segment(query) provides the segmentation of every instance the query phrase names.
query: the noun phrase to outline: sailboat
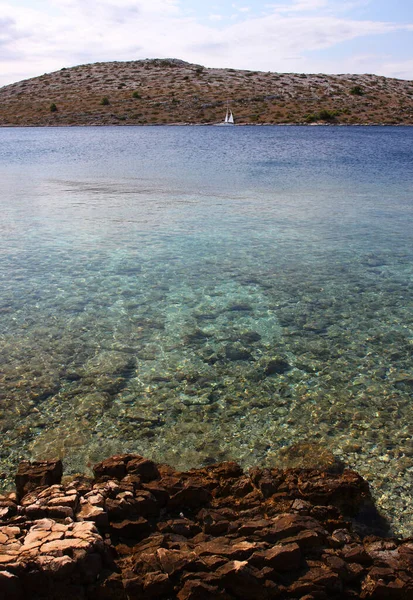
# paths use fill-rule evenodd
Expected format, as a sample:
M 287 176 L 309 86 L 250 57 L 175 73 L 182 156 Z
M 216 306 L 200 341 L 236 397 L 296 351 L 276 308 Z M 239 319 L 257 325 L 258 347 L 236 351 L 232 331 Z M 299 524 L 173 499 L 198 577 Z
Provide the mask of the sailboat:
M 228 105 L 227 108 L 224 122 L 218 124 L 222 126 L 227 126 L 234 125 L 234 119 L 232 111 L 228 108 L 230 107 Z

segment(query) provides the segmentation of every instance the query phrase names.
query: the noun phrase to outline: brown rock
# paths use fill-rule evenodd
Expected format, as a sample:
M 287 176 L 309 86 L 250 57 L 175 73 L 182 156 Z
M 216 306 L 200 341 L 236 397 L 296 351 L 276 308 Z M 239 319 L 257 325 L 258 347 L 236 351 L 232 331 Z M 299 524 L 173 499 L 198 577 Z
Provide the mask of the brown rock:
M 178 600 L 230 600 L 234 597 L 228 595 L 227 593 L 221 590 L 216 586 L 210 585 L 197 579 L 186 581 L 184 585 L 177 595 Z
M 264 600 L 269 597 L 267 589 L 262 584 L 255 576 L 247 561 L 231 561 L 216 570 L 217 585 L 223 587 L 237 598 L 241 598 L 244 600 L 257 600 L 257 598 Z
M 149 491 L 155 498 L 160 508 L 165 507 L 169 500 L 169 495 L 165 488 L 163 488 L 157 481 L 153 481 L 142 485 L 142 489 Z
M 128 577 L 123 579 L 123 587 L 127 594 L 128 598 L 141 598 L 143 595 L 143 582 L 140 577 Z
M 93 469 L 95 476 L 98 481 L 106 481 L 110 479 L 120 480 L 126 476 L 127 472 L 127 463 L 134 458 L 142 458 L 135 455 L 128 454 L 118 455 L 109 458 L 93 466 Z
M 47 516 L 53 519 L 57 519 L 62 520 L 68 518 L 73 518 L 74 514 L 73 509 L 69 506 L 50 506 L 52 507 L 47 506 L 46 511 Z
M 11 499 L 0 495 L 0 519 L 5 519 L 13 517 L 17 514 L 17 503 Z
M 331 504 L 340 508 L 344 514 L 355 515 L 359 511 L 362 504 L 371 499 L 368 483 L 363 478 L 353 471 L 345 469 L 342 474 L 334 473 L 330 473 L 325 471 L 303 472 L 298 476 L 297 486 L 300 493 L 304 498 L 314 504 Z
M 218 538 L 209 542 L 205 542 L 198 545 L 195 550 L 199 556 L 203 557 L 205 555 L 211 554 L 220 556 L 220 555 L 232 560 L 242 560 L 250 557 L 253 553 L 253 552 L 262 548 L 259 543 L 253 542 L 242 541 L 232 544 L 229 538 Z
M 360 564 L 356 563 L 348 563 L 347 566 L 347 574 L 346 579 L 351 582 L 355 581 L 359 581 L 363 576 L 365 572 L 365 570 Z
M 186 486 L 171 496 L 168 503 L 168 509 L 186 508 L 195 509 L 210 502 L 212 497 L 210 492 L 206 489 L 197 485 L 186 484 Z
M 343 545 L 351 543 L 353 541 L 353 537 L 352 537 L 347 529 L 337 529 L 333 531 L 332 536 L 331 536 L 333 541 L 337 543 L 338 546 L 343 546 Z
M 75 561 L 67 555 L 52 557 L 54 556 L 39 556 L 36 561 L 36 564 L 42 568 L 46 572 L 50 573 L 54 577 L 60 578 L 64 578 L 70 575 L 74 571 L 75 567 Z
M 225 515 L 218 511 L 207 509 L 201 509 L 197 515 L 197 519 L 203 522 L 204 528 L 205 533 L 210 534 L 215 536 L 219 536 L 227 532 L 229 527 L 229 522 Z
M 22 584 L 17 576 L 13 574 L 8 571 L 0 571 L 0 600 L 23 600 L 24 597 Z
M 23 497 L 27 493 L 41 486 L 49 486 L 55 484 L 60 484 L 62 476 L 63 470 L 62 462 L 59 459 L 54 461 L 33 461 L 35 462 L 24 461 L 20 463 L 18 469 L 15 480 L 17 493 L 19 498 Z
M 239 520 L 232 523 L 229 528 L 230 533 L 236 532 L 240 535 L 249 536 L 258 534 L 259 531 L 272 525 L 270 520 L 264 519 L 256 519 L 254 520 Z
M 149 491 L 143 490 L 138 490 L 135 495 L 130 492 L 121 492 L 114 498 L 107 498 L 105 502 L 105 508 L 108 514 L 109 520 L 118 520 L 132 518 L 138 516 L 147 517 L 156 516 L 159 514 L 160 508 L 154 496 Z
M 169 578 L 168 574 L 162 573 L 150 573 L 145 577 L 144 584 L 144 597 L 157 599 L 170 594 L 173 592 L 173 585 Z
M 343 560 L 337 556 L 333 555 L 334 556 L 327 556 L 325 559 L 325 564 L 333 571 L 339 575 L 342 579 L 348 579 L 348 564 Z
M 139 476 L 142 482 L 146 483 L 159 478 L 160 474 L 156 464 L 152 461 L 139 456 L 138 456 L 127 462 L 126 469 L 128 474 L 135 475 Z
M 211 477 L 219 479 L 228 479 L 241 477 L 243 475 L 243 471 L 241 467 L 237 463 L 230 461 L 211 465 L 204 469 Z
M 279 515 L 274 518 L 266 536 L 269 541 L 276 541 L 280 539 L 289 537 L 304 530 L 312 530 L 316 532 L 321 532 L 324 536 L 328 533 L 322 529 L 319 522 L 313 518 L 289 513 L 291 514 L 283 514 Z
M 376 565 L 381 566 L 387 566 L 397 570 L 400 566 L 400 561 L 398 548 L 396 544 L 391 541 L 380 540 L 365 544 L 364 548 Z
M 398 550 L 399 554 L 399 558 L 401 562 L 401 566 L 406 569 L 413 573 L 413 542 L 409 542 L 403 544 L 399 546 Z
M 257 554 L 259 558 L 263 558 L 265 563 L 277 571 L 292 571 L 297 569 L 300 567 L 301 559 L 301 551 L 298 544 L 292 543 L 293 544 L 277 545 L 270 549 Z M 252 561 L 255 559 L 252 556 Z
M 112 522 L 110 525 L 111 532 L 117 536 L 125 538 L 132 539 L 140 540 L 146 536 L 152 531 L 152 527 L 146 519 L 142 517 L 135 518 L 137 519 L 124 520 L 120 522 Z
M 181 571 L 186 570 L 191 566 L 191 564 L 198 560 L 198 556 L 193 552 L 185 552 L 177 550 L 170 550 L 161 548 L 156 551 L 158 561 L 161 566 L 162 570 L 170 576 L 172 576 Z
M 70 550 L 85 548 L 89 548 L 91 544 L 87 540 L 83 540 L 78 538 L 68 538 L 45 543 L 40 548 L 42 553 L 47 554 L 61 556 L 65 553 Z
M 344 560 L 350 562 L 355 562 L 359 563 L 363 565 L 368 565 L 372 564 L 372 559 L 361 544 L 354 544 L 352 545 L 346 545 L 341 551 L 341 555 Z
M 14 515 L 1 512 L 8 504 L 0 497 L 0 563 L 3 579 L 9 587 L 23 583 L 32 595 L 69 600 L 89 597 L 97 600 L 170 599 L 279 599 L 386 598 L 409 600 L 413 585 L 413 546 L 411 542 L 362 536 L 353 533 L 351 521 L 339 511 L 350 511 L 369 498 L 355 474 L 313 470 L 252 469 L 248 478 L 234 462 L 181 473 L 138 456 L 125 453 L 96 465 L 96 479 L 78 488 L 72 480 L 67 486 L 57 484 L 40 486 L 27 493 L 21 500 L 6 496 L 16 507 Z M 104 541 L 96 528 L 106 533 Z
M 201 532 L 201 528 L 197 524 L 192 521 L 188 519 L 174 519 L 158 525 L 158 529 L 163 533 L 172 533 L 188 538 L 194 537 L 196 535 Z
M 325 536 L 320 535 L 320 533 L 315 531 L 307 530 L 303 530 L 291 537 L 283 538 L 283 544 L 290 543 L 295 543 L 299 546 L 302 551 L 313 551 L 321 548 L 325 540 Z
M 316 586 L 320 586 L 332 592 L 340 592 L 342 589 L 342 584 L 338 574 L 334 572 L 329 568 L 325 567 L 326 568 L 314 568 L 310 569 L 307 573 L 300 578 L 300 581 L 305 582 L 310 582 Z
M 81 498 L 80 503 L 80 507 L 76 515 L 77 519 L 82 520 L 95 522 L 98 526 L 102 527 L 106 527 L 108 524 L 108 516 L 102 507 L 91 504 L 88 500 Z
M 388 581 L 380 577 L 378 573 L 369 573 L 362 583 L 360 598 L 364 599 L 381 600 L 408 600 L 412 597 L 411 594 L 412 588 L 410 588 L 410 593 L 405 587 L 404 583 L 398 580 Z
M 225 557 L 214 555 L 206 555 L 202 556 L 202 562 L 204 563 L 208 570 L 212 571 L 212 572 L 227 562 L 227 560 Z

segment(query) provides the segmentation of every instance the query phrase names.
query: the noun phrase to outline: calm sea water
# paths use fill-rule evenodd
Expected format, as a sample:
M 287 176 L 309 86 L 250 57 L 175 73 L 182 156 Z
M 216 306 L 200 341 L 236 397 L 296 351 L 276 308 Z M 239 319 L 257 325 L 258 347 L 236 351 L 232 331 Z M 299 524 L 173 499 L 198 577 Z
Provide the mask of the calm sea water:
M 113 453 L 132 451 L 184 468 L 231 458 L 248 465 L 294 465 L 332 454 L 367 477 L 379 506 L 392 521 L 395 533 L 411 534 L 413 519 L 411 497 L 413 474 L 412 360 L 413 168 L 413 128 L 253 127 L 126 127 L 114 128 L 0 129 L 1 232 L 0 243 L 0 326 L 2 358 L 0 471 L 6 487 L 19 459 L 62 456 L 68 472 L 76 472 Z

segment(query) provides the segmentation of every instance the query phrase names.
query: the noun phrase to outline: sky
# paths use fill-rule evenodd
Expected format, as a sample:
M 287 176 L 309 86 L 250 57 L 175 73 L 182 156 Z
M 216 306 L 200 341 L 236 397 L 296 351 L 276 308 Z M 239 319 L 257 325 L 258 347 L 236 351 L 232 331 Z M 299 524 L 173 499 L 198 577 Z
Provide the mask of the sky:
M 243 0 L 235 2 L 228 0 L 46 0 L 0 0 L 0 86 L 75 65 L 106 61 L 138 60 L 145 58 L 178 58 L 205 66 L 280 72 L 317 73 L 369 73 L 413 80 L 413 0 Z

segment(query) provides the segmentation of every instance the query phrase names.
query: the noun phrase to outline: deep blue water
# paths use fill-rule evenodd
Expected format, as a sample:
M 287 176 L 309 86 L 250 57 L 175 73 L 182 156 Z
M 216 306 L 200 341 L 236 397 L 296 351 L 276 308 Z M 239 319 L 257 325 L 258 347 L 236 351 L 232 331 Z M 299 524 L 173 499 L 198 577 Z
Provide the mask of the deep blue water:
M 412 402 L 413 127 L 165 127 L 0 129 L 1 220 L 0 225 L 0 326 L 3 379 L 0 422 L 4 443 L 0 451 L 1 470 L 11 474 L 19 458 L 62 456 L 69 472 L 78 470 L 116 451 L 135 451 L 183 468 L 229 458 L 250 464 L 279 464 L 292 459 L 291 445 L 312 443 L 315 455 L 325 448 L 369 479 L 379 505 L 392 520 L 396 531 L 406 533 L 413 523 L 411 496 L 413 473 Z

